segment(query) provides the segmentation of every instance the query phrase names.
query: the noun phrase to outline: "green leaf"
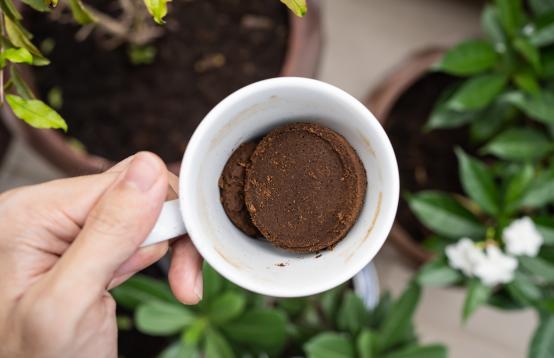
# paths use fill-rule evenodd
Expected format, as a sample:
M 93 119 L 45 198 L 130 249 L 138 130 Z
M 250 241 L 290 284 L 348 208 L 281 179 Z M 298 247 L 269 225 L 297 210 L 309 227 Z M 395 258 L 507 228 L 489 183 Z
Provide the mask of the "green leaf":
M 55 129 L 60 128 L 67 132 L 67 125 L 63 118 L 58 113 L 43 102 L 39 100 L 28 100 L 15 95 L 6 95 L 6 100 L 16 116 L 35 128 L 53 128 Z
M 468 79 L 453 95 L 452 97 L 448 102 L 448 108 L 457 111 L 469 111 L 482 109 L 491 103 L 499 93 L 500 94 L 505 87 L 507 82 L 507 77 L 502 74 L 486 74 Z
M 168 0 L 144 0 L 144 2 L 148 11 L 153 18 L 156 23 L 161 24 L 165 23 L 164 17 L 167 15 L 167 4 Z
M 369 320 L 370 318 L 370 326 L 375 327 L 380 327 L 386 316 L 387 317 L 393 302 L 392 303 L 392 298 L 390 292 L 386 291 L 381 296 L 377 305 L 370 313 Z
M 225 338 L 225 337 L 215 330 L 209 329 L 207 332 L 204 351 L 206 358 L 231 358 L 236 357 L 229 343 Z
M 22 2 L 31 7 L 35 10 L 42 12 L 46 12 L 50 11 L 50 9 L 47 2 L 43 0 L 22 0 Z
M 18 21 L 22 20 L 22 16 L 18 9 L 15 5 L 12 0 L 2 0 L 4 1 L 0 1 L 0 7 L 3 11 L 5 15 L 5 16 L 9 17 L 12 21 Z
M 378 337 L 375 332 L 368 329 L 363 329 L 356 339 L 356 346 L 359 358 L 377 358 L 377 353 Z
M 153 301 L 140 305 L 135 313 L 135 320 L 138 330 L 144 333 L 155 336 L 163 336 L 175 334 L 182 330 L 183 328 L 192 324 L 196 318 L 194 313 L 183 305 L 159 301 Z
M 33 64 L 33 57 L 27 49 L 23 48 L 8 48 L 0 53 L 0 66 L 4 67 L 6 59 L 13 63 L 22 63 Z
M 508 34 L 512 35 L 518 32 L 524 21 L 523 14 L 523 9 L 521 0 L 495 0 L 496 6 L 498 10 L 499 14 L 500 21 L 503 26 L 505 30 Z
M 403 339 L 403 335 L 412 324 L 412 318 L 420 298 L 421 292 L 419 285 L 411 283 L 398 300 L 394 303 L 384 321 L 381 330 L 381 338 L 380 349 L 385 350 L 392 347 Z
M 463 308 L 463 312 L 462 317 L 464 322 L 475 312 L 478 307 L 487 302 L 492 293 L 492 289 L 484 284 L 478 279 L 474 278 L 469 283 Z
M 338 312 L 337 323 L 338 328 L 343 331 L 348 331 L 355 335 L 367 324 L 369 314 L 361 298 L 352 291 L 348 291 L 345 296 Z
M 236 320 L 226 324 L 223 329 L 227 336 L 232 340 L 255 348 L 271 350 L 283 347 L 286 339 L 286 319 L 282 314 L 277 311 L 268 309 L 254 309 L 247 312 Z
M 195 320 L 191 325 L 185 328 L 181 335 L 181 341 L 186 344 L 184 345 L 197 347 L 204 336 L 208 324 L 207 319 L 201 318 Z
M 543 237 L 545 245 L 554 245 L 554 217 L 544 216 L 542 217 L 534 217 L 533 220 L 535 224 L 537 229 Z
M 532 66 L 537 73 L 541 73 L 541 62 L 539 50 L 528 40 L 524 38 L 520 37 L 515 39 L 513 43 L 516 50 L 526 59 L 528 63 L 532 65 Z
M 447 52 L 439 63 L 435 67 L 436 69 L 453 75 L 466 76 L 480 73 L 493 67 L 498 62 L 498 57 L 492 45 L 488 42 L 477 40 L 471 40 L 462 43 L 451 49 Z
M 482 150 L 483 153 L 495 155 L 501 159 L 519 161 L 532 161 L 541 159 L 546 155 L 551 152 L 553 148 L 552 144 L 542 132 L 532 128 L 510 128 L 493 138 Z
M 465 236 L 475 238 L 483 237 L 485 233 L 485 229 L 475 216 L 450 196 L 446 194 L 434 191 L 424 191 L 408 198 L 410 208 L 422 223 L 429 228 L 442 236 L 457 239 Z
M 554 265 L 543 259 L 539 257 L 520 256 L 518 259 L 523 269 L 524 269 L 532 275 L 538 278 L 543 282 L 552 283 L 554 282 Z
M 543 71 L 542 72 L 542 77 L 546 79 L 553 79 L 554 77 L 554 49 L 550 48 L 546 49 L 541 52 L 542 67 Z
M 526 114 L 533 119 L 546 123 L 554 123 L 554 93 L 545 91 L 533 96 L 527 96 L 522 93 L 516 92 L 503 96 L 504 100 L 515 105 Z
M 445 96 L 444 100 L 439 100 L 432 111 L 429 119 L 425 126 L 424 130 L 430 130 L 440 128 L 457 128 L 474 120 L 478 114 L 477 112 L 468 111 L 458 112 L 448 108 L 449 102 L 447 99 L 451 97 L 451 93 L 448 93 L 448 96 Z
M 172 344 L 162 351 L 156 358 L 199 358 L 200 354 L 199 353 L 194 346 L 186 345 L 179 341 Z
M 329 332 L 325 332 L 318 335 L 307 342 L 304 346 L 304 350 L 308 358 L 344 358 L 355 357 L 353 348 L 348 338 L 343 335 Z
M 281 0 L 281 2 L 285 4 L 296 16 L 303 17 L 307 12 L 307 7 L 306 0 Z
M 342 285 L 321 294 L 321 306 L 326 320 L 330 322 L 334 322 L 338 310 L 344 287 Z
M 144 275 L 139 274 L 134 276 L 118 287 L 111 290 L 111 292 L 118 304 L 130 310 L 134 310 L 141 304 L 153 301 L 160 301 L 173 303 L 177 304 L 178 302 L 174 297 L 168 285 L 164 282 L 150 278 Z
M 223 286 L 224 281 L 220 275 L 210 266 L 206 263 L 204 263 L 203 268 L 203 298 L 205 301 L 209 301 L 213 298 L 216 297 L 221 290 Z
M 530 7 L 535 15 L 540 16 L 538 15 L 543 15 L 549 12 L 554 11 L 554 0 L 530 0 L 529 3 Z
M 38 66 L 49 65 L 49 60 L 44 57 L 40 52 L 32 43 L 18 25 L 7 17 L 5 17 L 5 25 L 8 36 L 13 45 L 19 48 L 25 48 L 28 52 L 32 54 L 33 58 L 33 65 Z
M 511 296 L 519 303 L 525 306 L 532 306 L 537 302 L 542 299 L 542 293 L 539 287 L 536 286 L 529 277 L 520 272 L 516 271 L 514 275 L 513 281 L 505 285 Z
M 446 239 L 437 235 L 431 235 L 431 236 L 424 239 L 422 243 L 422 246 L 424 249 L 437 255 L 439 255 L 444 251 L 446 247 L 451 241 L 450 239 Z
M 500 101 L 497 101 L 479 113 L 472 122 L 470 128 L 470 135 L 472 139 L 477 142 L 482 142 L 490 138 L 500 130 L 505 122 L 511 118 L 515 114 L 516 110 L 511 104 Z
M 536 95 L 540 93 L 541 89 L 539 84 L 535 77 L 531 73 L 527 72 L 520 72 L 513 75 L 513 79 L 518 88 L 532 95 Z
M 540 47 L 549 45 L 554 43 L 554 23 L 537 30 L 530 35 L 530 42 L 535 46 Z
M 448 354 L 448 351 L 446 347 L 442 345 L 435 344 L 433 345 L 416 346 L 404 348 L 393 352 L 385 356 L 385 358 L 447 358 Z
M 543 315 L 537 328 L 533 336 L 531 343 L 529 347 L 529 358 L 550 358 L 554 356 L 554 315 Z
M 295 316 L 303 312 L 307 305 L 309 304 L 306 298 L 289 298 L 283 299 L 278 300 L 277 305 L 291 316 Z
M 93 23 L 97 21 L 93 14 L 90 11 L 80 0 L 69 0 L 69 3 L 73 17 L 78 24 L 84 25 Z
M 548 170 L 547 170 L 536 177 L 531 184 L 529 189 L 522 200 L 522 206 L 532 208 L 540 208 L 546 205 L 554 202 L 554 167 L 552 167 Z
M 513 213 L 521 207 L 522 200 L 529 187 L 533 180 L 535 173 L 532 165 L 524 164 L 510 179 L 505 190 L 503 202 L 504 211 L 508 213 Z
M 223 324 L 241 315 L 245 307 L 246 299 L 244 295 L 236 292 L 228 291 L 213 299 L 213 300 L 209 306 L 209 317 L 210 321 L 216 324 Z
M 463 279 L 463 275 L 458 271 L 449 266 L 443 256 L 439 258 L 429 262 L 423 266 L 417 274 L 416 279 L 419 284 L 424 286 L 439 287 L 451 286 L 459 282 Z
M 499 214 L 499 196 L 493 175 L 489 169 L 480 161 L 467 155 L 463 150 L 457 148 L 455 151 L 458 158 L 459 164 L 460 180 L 465 191 L 470 197 L 474 201 L 486 212 L 492 215 Z
M 507 40 L 506 35 L 499 20 L 497 11 L 495 7 L 491 5 L 486 5 L 482 13 L 481 18 L 481 27 L 483 31 L 495 44 L 498 48 L 499 46 L 505 50 Z

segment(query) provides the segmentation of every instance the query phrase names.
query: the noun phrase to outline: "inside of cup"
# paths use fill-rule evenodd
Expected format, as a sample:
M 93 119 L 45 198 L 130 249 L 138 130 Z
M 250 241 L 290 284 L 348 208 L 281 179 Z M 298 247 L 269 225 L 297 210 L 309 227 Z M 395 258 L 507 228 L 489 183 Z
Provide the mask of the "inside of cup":
M 318 81 L 298 78 L 280 78 L 260 82 L 246 87 L 231 95 L 212 110 L 200 125 L 190 142 L 183 163 L 181 174 L 181 206 L 186 226 L 195 245 L 203 257 L 220 273 L 238 285 L 259 293 L 280 297 L 303 296 L 318 293 L 336 286 L 349 279 L 370 262 L 385 241 L 392 225 L 398 200 L 398 169 L 391 146 L 380 124 L 362 104 L 341 90 Z M 310 254 L 296 254 L 274 247 L 268 241 L 249 238 L 234 226 L 225 213 L 221 204 L 218 180 L 229 156 L 241 144 L 251 139 L 259 138 L 274 128 L 290 122 L 314 122 L 332 129 L 344 136 L 356 151 L 362 161 L 367 173 L 368 188 L 363 209 L 357 221 L 344 239 L 332 249 Z

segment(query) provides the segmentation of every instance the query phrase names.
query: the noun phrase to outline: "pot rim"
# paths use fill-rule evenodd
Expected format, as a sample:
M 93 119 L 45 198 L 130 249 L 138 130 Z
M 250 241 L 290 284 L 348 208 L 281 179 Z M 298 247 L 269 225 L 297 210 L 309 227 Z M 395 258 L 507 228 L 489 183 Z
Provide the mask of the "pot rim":
M 106 158 L 79 150 L 71 146 L 63 135 L 57 131 L 49 129 L 40 129 L 34 128 L 17 118 L 7 106 L 3 106 L 1 113 L 6 124 L 25 140 L 35 151 L 49 162 L 69 176 L 98 173 L 110 168 L 114 163 Z M 314 77 L 317 71 L 322 44 L 322 35 L 320 17 L 321 10 L 319 0 L 312 0 L 307 15 L 302 19 L 289 12 L 290 29 L 284 61 L 279 76 L 291 76 Z M 179 173 L 180 161 L 167 163 L 169 169 L 175 173 Z M 28 70 L 28 75 L 31 85 L 33 82 L 32 73 Z
M 426 74 L 432 65 L 438 61 L 447 50 L 442 47 L 430 47 L 415 52 L 404 60 L 384 77 L 384 78 L 370 93 L 366 98 L 364 103 L 374 114 L 385 128 L 385 124 L 392 110 L 399 99 L 406 91 Z M 390 234 L 391 241 L 396 248 L 405 256 L 409 258 L 415 265 L 420 265 L 428 261 L 433 257 L 432 253 L 424 249 L 398 221 L 395 221 Z

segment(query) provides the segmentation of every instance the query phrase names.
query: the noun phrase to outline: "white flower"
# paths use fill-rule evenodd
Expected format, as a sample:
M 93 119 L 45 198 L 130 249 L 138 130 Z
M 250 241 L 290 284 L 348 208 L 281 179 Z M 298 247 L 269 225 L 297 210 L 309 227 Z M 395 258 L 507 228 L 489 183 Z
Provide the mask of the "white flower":
M 533 257 L 537 255 L 544 240 L 542 236 L 535 226 L 532 220 L 528 217 L 523 217 L 523 218 L 513 221 L 509 226 L 504 229 L 502 237 L 503 240 L 506 245 L 506 250 L 509 254 L 516 255 L 527 255 Z
M 486 249 L 486 259 L 479 262 L 474 271 L 474 275 L 479 278 L 480 278 L 483 283 L 488 286 L 494 286 L 501 283 L 507 283 L 512 281 L 514 276 L 514 271 L 516 270 L 518 263 L 514 257 L 506 255 L 496 246 L 488 246 Z
M 468 238 L 461 238 L 456 244 L 448 245 L 445 250 L 451 267 L 461 270 L 466 276 L 473 276 L 475 268 L 480 262 L 486 259 L 484 252 L 476 246 L 472 240 Z

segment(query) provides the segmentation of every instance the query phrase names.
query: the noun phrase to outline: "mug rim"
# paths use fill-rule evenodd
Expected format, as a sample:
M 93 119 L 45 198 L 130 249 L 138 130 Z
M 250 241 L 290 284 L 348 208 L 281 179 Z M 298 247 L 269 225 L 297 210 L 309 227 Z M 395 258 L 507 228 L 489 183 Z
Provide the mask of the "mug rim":
M 180 171 L 179 182 L 179 200 L 181 211 L 181 215 L 190 238 L 200 255 L 221 275 L 240 286 L 251 291 L 274 297 L 301 297 L 321 293 L 343 283 L 354 276 L 372 261 L 384 244 L 392 227 L 396 215 L 400 189 L 399 174 L 397 162 L 392 145 L 384 129 L 375 117 L 360 101 L 340 88 L 318 80 L 299 77 L 278 77 L 260 81 L 246 86 L 232 93 L 216 105 L 204 118 L 195 131 L 184 154 Z M 346 101 L 366 118 L 370 124 L 372 129 L 378 132 L 378 137 L 383 149 L 385 165 L 383 170 L 391 193 L 386 199 L 390 204 L 387 211 L 382 211 L 382 217 L 380 226 L 388 233 L 374 244 L 366 259 L 355 261 L 343 270 L 342 274 L 335 276 L 324 285 L 317 287 L 309 287 L 300 292 L 290 292 L 279 287 L 257 286 L 252 284 L 241 276 L 227 271 L 219 264 L 220 260 L 207 252 L 204 248 L 206 242 L 197 236 L 201 230 L 197 227 L 199 223 L 191 220 L 191 210 L 197 209 L 185 198 L 189 197 L 186 191 L 194 189 L 189 183 L 189 177 L 186 173 L 192 173 L 202 161 L 202 154 L 198 148 L 203 141 L 212 139 L 210 131 L 216 121 L 221 121 L 221 114 L 225 112 L 237 102 L 258 92 L 281 86 L 289 87 L 293 86 L 320 91 L 325 91 Z

